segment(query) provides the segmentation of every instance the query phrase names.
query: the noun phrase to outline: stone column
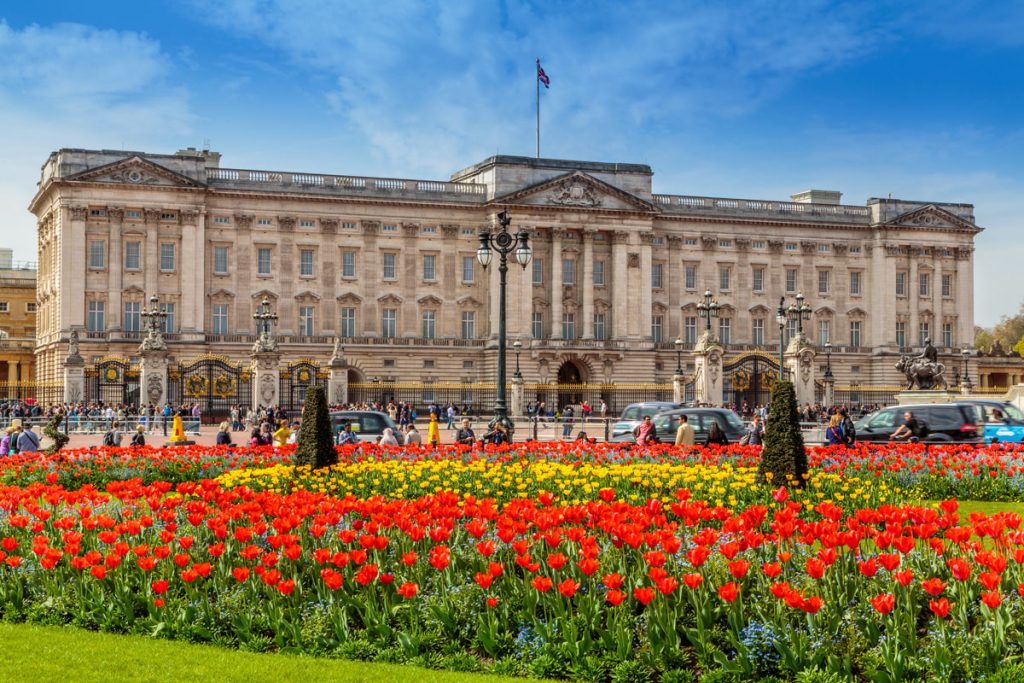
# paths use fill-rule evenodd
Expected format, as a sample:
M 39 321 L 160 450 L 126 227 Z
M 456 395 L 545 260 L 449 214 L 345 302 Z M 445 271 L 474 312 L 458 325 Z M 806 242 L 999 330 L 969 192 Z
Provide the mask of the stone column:
M 514 417 L 524 417 L 524 379 L 520 376 L 513 376 L 510 382 L 510 401 L 508 407 L 509 414 Z
M 684 283 L 682 273 L 682 265 L 681 250 L 683 238 L 679 235 L 668 235 L 668 259 L 667 270 L 665 274 L 668 293 L 668 318 L 666 322 L 666 329 L 667 337 L 671 339 L 683 338 L 682 311 L 682 305 L 681 298 L 684 291 Z
M 654 238 L 654 233 L 650 232 L 641 233 L 640 258 L 639 264 L 640 272 L 640 282 L 639 291 L 640 297 L 637 335 L 639 339 L 652 341 L 653 294 L 652 285 L 652 242 Z M 665 331 L 663 326 L 663 336 Z
M 108 330 L 122 330 L 122 279 L 123 275 L 121 234 L 123 225 L 124 209 L 120 207 L 108 207 L 107 211 L 109 220 L 109 249 L 107 261 L 108 271 L 106 325 Z
M 363 335 L 373 337 L 378 335 L 378 331 L 383 332 L 379 326 L 380 318 L 377 301 L 378 293 L 378 284 L 382 279 L 382 259 L 379 261 L 378 241 L 379 221 L 365 220 L 361 222 L 363 234 L 363 242 L 361 250 L 361 272 L 357 272 L 364 296 L 359 321 L 363 328 Z
M 592 229 L 584 229 L 580 235 L 583 242 L 583 264 L 582 281 L 578 283 L 583 292 L 583 302 L 582 339 L 587 340 L 594 338 L 594 297 L 593 274 L 593 239 L 596 231 Z
M 723 401 L 723 379 L 722 370 L 724 350 L 712 333 L 706 331 L 698 341 L 694 349 L 694 357 L 696 377 L 696 402 L 701 405 L 721 405 Z
M 340 340 L 336 340 L 334 352 L 329 362 L 329 374 L 327 400 L 330 405 L 343 405 L 348 403 L 348 367 L 343 348 L 340 344 Z
M 679 404 L 684 403 L 684 375 L 677 372 L 673 374 L 673 402 Z
M 152 403 L 155 407 L 167 402 L 168 393 L 167 389 L 168 375 L 167 371 L 168 365 L 168 350 L 140 350 L 141 359 L 140 368 L 140 386 L 141 390 L 140 407 L 145 403 Z
M 66 403 L 75 403 L 88 399 L 85 392 L 84 373 L 84 360 L 75 348 L 72 353 L 65 358 L 63 375 L 64 385 L 64 392 L 63 401 Z
M 785 363 L 789 381 L 793 382 L 797 404 L 815 403 L 815 371 L 814 364 L 815 352 L 814 348 L 803 335 L 797 334 L 788 344 L 785 354 Z
M 552 229 L 551 270 L 551 322 L 550 339 L 562 339 L 562 276 L 562 241 L 565 231 L 561 229 Z
M 253 408 L 275 406 L 279 404 L 280 369 L 280 353 L 275 351 L 254 351 L 251 355 L 251 366 L 253 373 Z
M 835 405 L 835 381 L 834 377 L 825 379 L 824 383 L 823 402 L 824 406 L 827 408 Z
M 909 262 L 908 287 L 909 325 L 910 329 L 907 341 L 908 347 L 916 348 L 920 345 L 919 332 L 919 326 L 920 322 L 919 311 L 919 278 L 918 260 L 915 255 L 916 247 L 907 247 L 909 255 Z
M 628 333 L 629 308 L 630 304 L 628 281 L 628 247 L 629 231 L 616 231 L 611 235 L 612 241 L 612 261 L 610 289 L 612 300 L 611 310 L 612 314 L 612 331 L 611 338 L 617 341 L 624 341 Z

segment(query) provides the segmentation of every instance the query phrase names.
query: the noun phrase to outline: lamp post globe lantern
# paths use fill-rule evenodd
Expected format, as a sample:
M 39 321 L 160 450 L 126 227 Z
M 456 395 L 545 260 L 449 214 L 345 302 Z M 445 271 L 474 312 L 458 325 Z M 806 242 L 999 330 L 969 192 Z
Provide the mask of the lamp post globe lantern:
M 961 352 L 963 360 L 963 370 L 961 382 L 963 387 L 966 391 L 970 391 L 972 387 L 969 377 L 969 364 L 970 350 L 966 347 L 964 347 Z
M 674 343 L 676 349 L 677 355 L 677 365 L 676 374 L 681 376 L 683 373 L 681 362 L 681 356 L 683 344 L 682 338 L 677 337 Z
M 514 253 L 516 262 L 525 269 L 532 259 L 532 249 L 529 242 L 529 236 L 525 228 L 514 235 L 508 231 L 511 220 L 506 211 L 500 211 L 496 217 L 500 229 L 493 233 L 487 228 L 482 229 L 479 235 L 480 244 L 477 250 L 477 258 L 484 270 L 489 266 L 495 253 L 498 255 L 499 271 L 498 340 L 497 388 L 494 412 L 494 420 L 488 425 L 492 432 L 497 423 L 501 423 L 511 436 L 513 425 L 508 416 L 506 393 L 506 312 L 508 257 Z M 517 376 L 518 374 L 518 346 L 517 348 Z
M 825 342 L 826 357 L 827 361 L 826 368 L 824 375 L 825 382 L 831 382 L 835 380 L 832 371 L 830 359 L 832 350 L 832 345 L 830 340 Z
M 719 316 L 720 304 L 714 299 L 711 291 L 708 289 L 704 292 L 703 301 L 698 302 L 696 306 L 699 316 L 705 319 L 705 328 L 707 333 L 711 333 L 711 319 Z

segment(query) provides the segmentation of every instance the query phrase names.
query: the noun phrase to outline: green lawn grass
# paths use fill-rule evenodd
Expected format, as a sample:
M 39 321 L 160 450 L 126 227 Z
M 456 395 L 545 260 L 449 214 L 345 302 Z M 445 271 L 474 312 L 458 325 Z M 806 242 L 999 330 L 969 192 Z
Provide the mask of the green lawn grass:
M 963 501 L 960 501 L 959 508 L 959 512 L 963 518 L 974 512 L 980 512 L 986 514 L 992 514 L 1005 511 L 1015 512 L 1024 516 L 1024 503 L 1014 502 Z
M 253 683 L 270 680 L 278 683 L 317 680 L 347 683 L 379 682 L 410 683 L 503 683 L 514 679 L 488 675 L 429 670 L 410 666 L 377 664 L 277 654 L 253 654 L 214 647 L 135 636 L 98 633 L 71 627 L 46 627 L 23 624 L 0 624 L 0 678 L 6 683 L 28 682 L 99 683 L 114 681 L 148 682 L 199 681 Z

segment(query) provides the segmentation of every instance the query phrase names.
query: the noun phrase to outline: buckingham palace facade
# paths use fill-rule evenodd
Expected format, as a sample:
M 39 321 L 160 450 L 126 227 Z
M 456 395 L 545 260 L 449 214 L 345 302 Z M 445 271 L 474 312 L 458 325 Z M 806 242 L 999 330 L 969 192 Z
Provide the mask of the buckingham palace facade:
M 210 353 L 245 363 L 255 339 L 253 313 L 265 298 L 279 317 L 276 330 L 284 362 L 305 358 L 326 363 L 336 337 L 344 345 L 349 381 L 485 381 L 494 377 L 498 293 L 496 268 L 482 269 L 475 256 L 479 231 L 507 210 L 514 230 L 528 230 L 534 251 L 531 265 L 509 270 L 507 329 L 510 341 L 522 342 L 520 365 L 527 382 L 670 382 L 681 350 L 683 371 L 690 365 L 688 352 L 708 322 L 698 317 L 697 305 L 709 289 L 718 303 L 718 317 L 709 321 L 730 358 L 747 353 L 776 354 L 781 339 L 775 310 L 801 292 L 812 312 L 803 329 L 812 344 L 832 343 L 831 366 L 838 384 L 893 384 L 898 379 L 893 360 L 930 337 L 941 353 L 959 358 L 959 348 L 973 341 L 973 250 L 978 228 L 970 204 L 871 198 L 863 205 L 842 205 L 839 192 L 809 190 L 785 202 L 652 193 L 652 169 L 646 165 L 495 156 L 455 173 L 446 182 L 222 168 L 219 153 L 190 149 L 168 154 L 62 148 L 47 159 L 30 209 L 38 219 L 38 293 L 36 375 L 42 380 L 60 381 L 70 333 L 77 329 L 85 361 L 136 357 L 147 301 L 158 295 L 171 355 L 178 360 Z

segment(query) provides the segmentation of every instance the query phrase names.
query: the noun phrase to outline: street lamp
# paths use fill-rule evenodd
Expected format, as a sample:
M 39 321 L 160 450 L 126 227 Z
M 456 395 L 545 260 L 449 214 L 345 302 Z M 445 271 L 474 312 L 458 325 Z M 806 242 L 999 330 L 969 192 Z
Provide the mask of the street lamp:
M 505 381 L 506 371 L 506 278 L 508 267 L 508 256 L 514 252 L 517 263 L 525 269 L 532 259 L 532 250 L 529 243 L 529 236 L 526 230 L 520 230 L 515 236 L 507 231 L 511 220 L 504 210 L 496 215 L 501 230 L 494 235 L 485 228 L 479 235 L 480 245 L 477 250 L 477 259 L 485 270 L 489 265 L 494 252 L 498 252 L 499 258 L 498 357 L 497 390 L 494 421 L 488 426 L 493 430 L 494 424 L 501 422 L 512 433 L 512 424 L 508 417 L 507 410 Z
M 810 320 L 811 311 L 811 307 L 805 304 L 805 298 L 801 292 L 796 297 L 796 304 L 790 306 L 788 312 L 791 318 L 796 320 L 798 336 L 803 335 L 803 320 Z
M 709 288 L 704 294 L 704 300 L 698 303 L 696 307 L 700 317 L 704 318 L 706 322 L 706 331 L 711 332 L 711 320 L 713 317 L 718 318 L 720 306 L 714 298 Z
M 826 341 L 825 348 L 826 352 L 827 362 L 826 369 L 824 374 L 824 378 L 826 382 L 830 382 L 834 381 L 834 377 L 832 372 L 830 358 L 832 349 L 832 345 L 830 341 Z
M 522 380 L 522 375 L 520 371 L 520 365 L 519 361 L 521 349 L 523 345 L 518 339 L 512 344 L 516 355 L 516 367 L 514 375 L 515 379 Z
M 681 376 L 683 373 L 681 362 L 681 355 L 683 344 L 682 338 L 677 338 L 674 343 L 677 353 L 677 367 L 676 374 Z
M 969 377 L 969 367 L 968 363 L 970 355 L 970 350 L 966 347 L 961 350 L 963 361 L 963 370 L 961 382 L 963 387 L 966 391 L 970 391 L 972 387 Z
M 148 310 L 144 306 L 140 313 L 140 317 L 146 322 L 147 335 L 151 338 L 158 337 L 163 330 L 165 320 L 168 314 L 160 308 L 158 295 L 154 294 L 149 298 L 150 306 Z
M 785 379 L 785 358 L 783 354 L 785 351 L 785 324 L 788 318 L 785 313 L 785 297 L 778 297 L 778 310 L 775 311 L 775 322 L 778 323 L 778 378 L 780 381 Z

